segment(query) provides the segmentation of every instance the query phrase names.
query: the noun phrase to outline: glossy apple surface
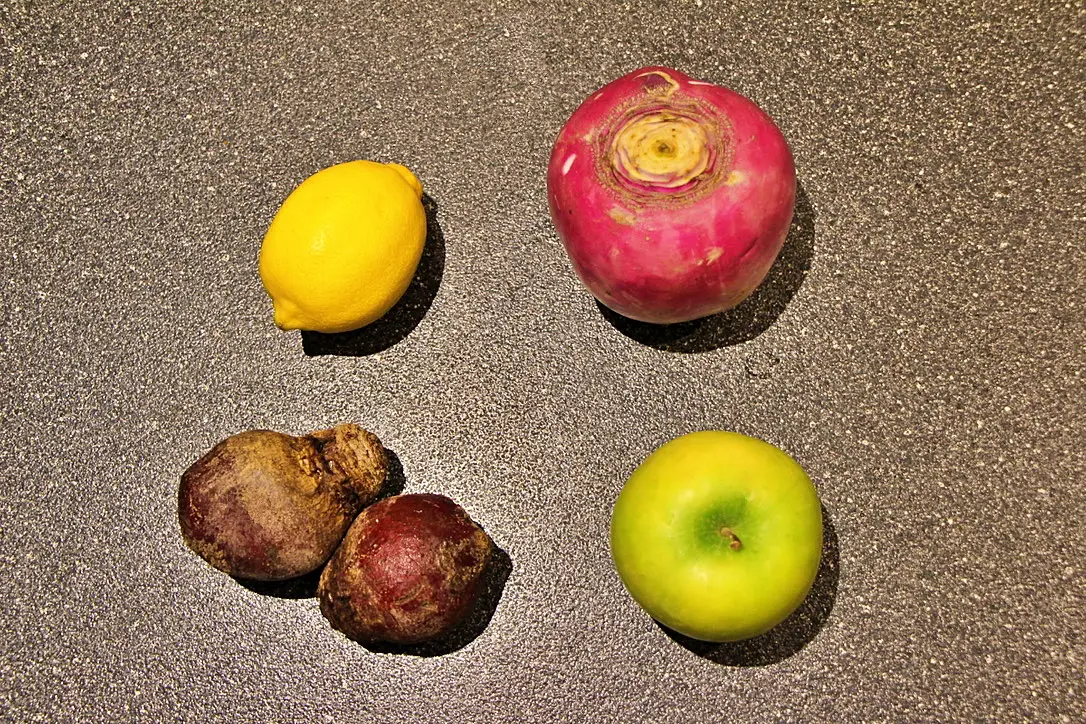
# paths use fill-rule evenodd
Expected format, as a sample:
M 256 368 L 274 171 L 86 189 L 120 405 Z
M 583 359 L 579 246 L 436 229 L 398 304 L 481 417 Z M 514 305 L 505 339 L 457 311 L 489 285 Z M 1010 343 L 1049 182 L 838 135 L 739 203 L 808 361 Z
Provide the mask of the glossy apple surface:
M 760 635 L 787 618 L 807 596 L 818 570 L 822 546 L 822 519 L 819 498 L 810 478 L 793 458 L 769 443 L 733 432 L 701 431 L 679 437 L 658 448 L 629 477 L 614 506 L 611 528 L 611 551 L 619 576 L 634 599 L 655 620 L 684 635 L 706 641 L 735 641 Z

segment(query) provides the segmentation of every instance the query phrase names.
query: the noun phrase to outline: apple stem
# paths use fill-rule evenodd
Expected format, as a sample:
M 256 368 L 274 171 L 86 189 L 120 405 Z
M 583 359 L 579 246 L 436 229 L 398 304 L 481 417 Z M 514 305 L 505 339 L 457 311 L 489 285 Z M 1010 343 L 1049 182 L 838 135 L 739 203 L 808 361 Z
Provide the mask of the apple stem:
M 722 536 L 730 538 L 729 547 L 734 550 L 740 550 L 742 546 L 742 543 L 734 531 L 727 527 L 724 527 L 719 531 Z

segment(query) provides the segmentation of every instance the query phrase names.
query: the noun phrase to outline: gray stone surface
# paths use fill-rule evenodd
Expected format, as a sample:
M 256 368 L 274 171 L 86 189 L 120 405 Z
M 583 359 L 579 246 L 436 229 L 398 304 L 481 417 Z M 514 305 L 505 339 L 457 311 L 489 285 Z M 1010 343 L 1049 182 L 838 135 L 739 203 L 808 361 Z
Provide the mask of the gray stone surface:
M 395 2 L 81 3 L 0 1 L 0 404 L 0 718 L 10 721 L 258 722 L 1072 720 L 1086 707 L 1084 688 L 1084 285 L 1086 273 L 1082 3 L 727 2 Z M 773 115 L 792 144 L 805 197 L 790 242 L 764 293 L 730 316 L 658 335 L 607 320 L 575 279 L 548 218 L 543 175 L 551 141 L 578 101 L 612 78 L 645 64 L 664 63 L 747 94 Z M 370 652 L 329 629 L 312 598 L 270 596 L 220 576 L 184 548 L 177 529 L 174 500 L 179 473 L 221 437 L 254 426 L 301 432 L 348 420 L 366 425 L 399 454 L 408 490 L 442 492 L 461 502 L 507 552 L 513 566 L 489 626 L 468 645 L 441 656 Z M 744 647 L 704 647 L 672 640 L 630 601 L 610 565 L 606 538 L 610 507 L 626 475 L 659 443 L 706 426 L 761 436 L 795 454 L 816 481 L 837 541 L 811 602 L 778 636 Z M 401 324 L 358 354 L 305 355 L 301 335 L 276 331 L 254 264 L 262 233 L 287 191 L 321 166 L 360 157 L 403 162 L 416 171 L 434 202 L 442 242 Z M 307 339 L 308 352 L 329 351 L 328 340 Z

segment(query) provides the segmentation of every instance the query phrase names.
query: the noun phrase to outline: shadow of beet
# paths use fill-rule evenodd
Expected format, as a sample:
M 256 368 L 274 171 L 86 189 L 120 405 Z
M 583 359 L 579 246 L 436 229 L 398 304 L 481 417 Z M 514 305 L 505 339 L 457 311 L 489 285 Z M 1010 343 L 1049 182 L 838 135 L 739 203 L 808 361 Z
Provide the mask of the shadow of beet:
M 380 319 L 358 330 L 332 334 L 309 331 L 301 332 L 303 351 L 306 356 L 336 355 L 343 356 L 367 356 L 386 350 L 406 338 L 418 325 L 426 315 L 439 289 L 445 266 L 445 240 L 437 218 L 437 202 L 425 193 L 422 200 L 426 214 L 427 233 L 423 251 L 417 270 L 408 289 L 394 307 Z
M 359 642 L 363 647 L 372 652 L 423 657 L 430 657 L 448 654 L 459 650 L 478 638 L 487 627 L 501 598 L 506 583 L 512 571 L 512 562 L 507 553 L 495 545 L 490 561 L 484 572 L 479 595 L 464 619 L 446 635 L 422 643 L 411 645 L 403 645 L 367 642 Z
M 738 344 L 754 339 L 774 323 L 798 291 L 811 267 L 814 251 L 816 213 L 802 184 L 797 184 L 797 194 L 792 223 L 780 254 L 763 281 L 748 298 L 735 308 L 712 316 L 687 322 L 664 325 L 636 321 L 623 316 L 597 302 L 597 306 L 603 317 L 616 329 L 628 337 L 644 345 L 669 352 L 690 353 L 704 352 Z
M 790 617 L 766 633 L 744 641 L 724 643 L 705 642 L 682 635 L 657 622 L 658 626 L 671 638 L 685 648 L 701 657 L 722 665 L 747 667 L 764 666 L 782 661 L 797 653 L 818 635 L 827 620 L 835 602 L 839 576 L 839 546 L 835 528 L 827 510 L 823 507 L 823 550 L 821 563 L 811 590 L 802 604 Z
M 233 579 L 241 586 L 260 595 L 285 599 L 300 599 L 316 597 L 319 580 L 324 567 L 323 565 L 317 570 L 299 577 L 282 581 L 260 581 L 237 578 Z M 385 448 L 388 458 L 388 469 L 385 480 L 374 502 L 389 497 L 401 494 L 405 488 L 406 480 L 402 464 L 397 454 L 393 450 Z
M 280 581 L 262 581 L 237 578 L 233 579 L 241 586 L 257 594 L 274 598 L 289 599 L 303 599 L 316 597 L 317 589 L 323 566 L 312 572 L 292 579 Z

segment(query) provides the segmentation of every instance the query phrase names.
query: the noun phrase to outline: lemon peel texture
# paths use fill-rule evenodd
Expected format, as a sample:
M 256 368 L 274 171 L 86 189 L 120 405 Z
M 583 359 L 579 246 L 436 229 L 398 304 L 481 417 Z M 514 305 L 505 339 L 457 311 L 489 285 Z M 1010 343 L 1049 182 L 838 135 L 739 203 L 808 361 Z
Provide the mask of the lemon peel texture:
M 263 238 L 259 260 L 259 273 L 264 286 L 273 303 L 275 324 L 285 330 L 297 329 L 331 333 L 354 330 L 374 322 L 388 312 L 405 293 L 418 267 L 426 237 L 426 215 L 421 201 L 422 185 L 412 172 L 402 165 L 359 160 L 328 167 L 305 179 L 284 201 Z

